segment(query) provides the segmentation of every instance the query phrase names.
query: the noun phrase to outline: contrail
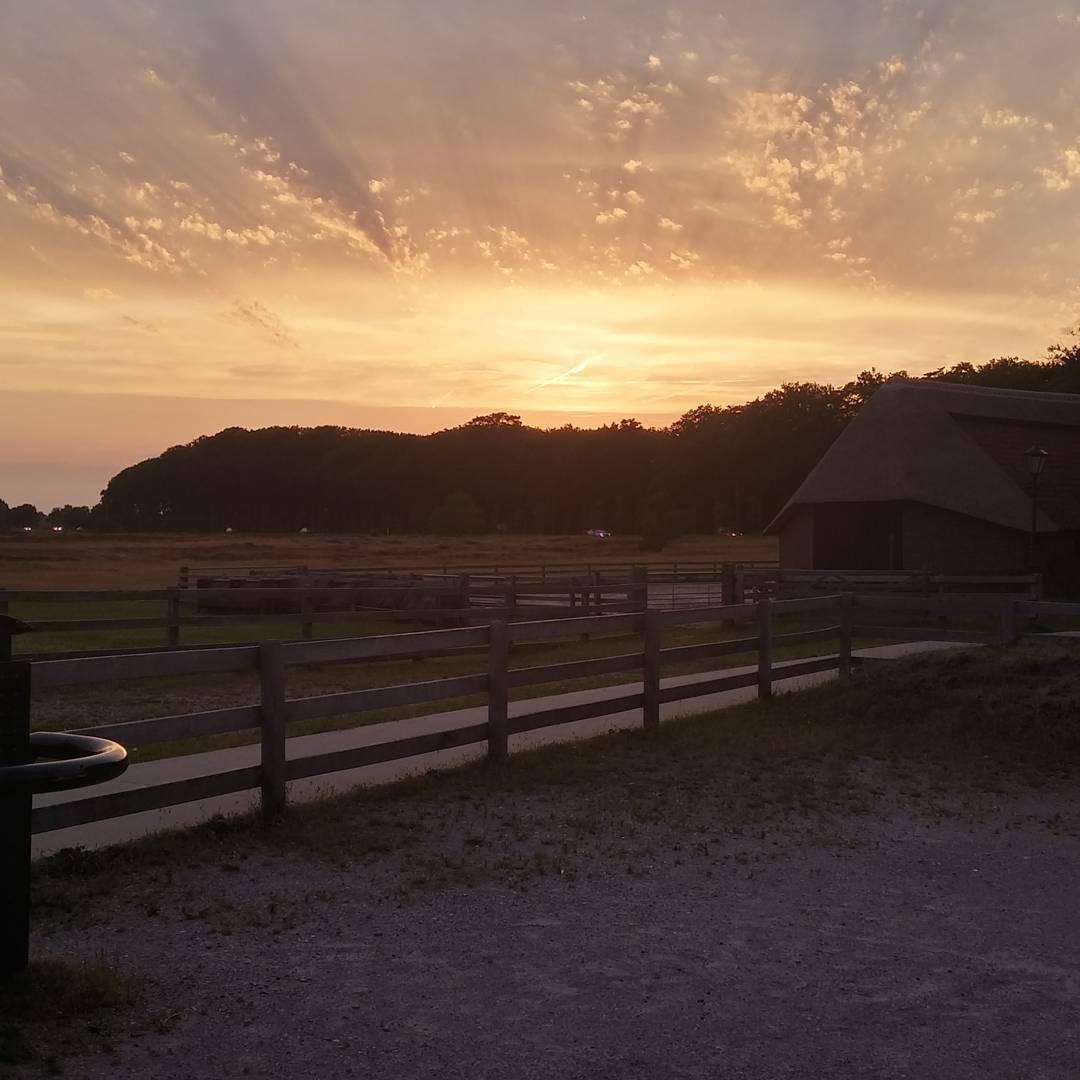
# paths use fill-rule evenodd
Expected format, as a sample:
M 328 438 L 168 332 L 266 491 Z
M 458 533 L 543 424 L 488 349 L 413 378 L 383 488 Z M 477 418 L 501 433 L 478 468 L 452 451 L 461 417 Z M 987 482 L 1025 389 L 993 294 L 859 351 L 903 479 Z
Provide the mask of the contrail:
M 533 386 L 526 390 L 525 393 L 531 393 L 537 390 L 557 383 L 571 376 L 584 372 L 591 361 L 602 358 L 603 354 L 598 354 L 597 356 L 591 357 L 581 361 L 566 371 Z

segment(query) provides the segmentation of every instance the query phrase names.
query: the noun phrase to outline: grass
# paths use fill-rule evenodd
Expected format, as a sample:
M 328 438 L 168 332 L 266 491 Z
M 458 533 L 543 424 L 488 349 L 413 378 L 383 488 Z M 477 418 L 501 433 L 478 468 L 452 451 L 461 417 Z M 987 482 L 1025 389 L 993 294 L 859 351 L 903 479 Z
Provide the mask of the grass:
M 255 703 L 259 696 L 257 675 L 252 672 L 134 680 L 40 691 L 33 698 L 33 725 L 36 730 L 60 730 Z M 288 696 L 301 697 L 438 679 L 486 671 L 486 657 L 480 653 L 432 658 L 294 667 L 288 671 Z M 511 667 L 519 668 L 642 651 L 638 636 L 552 642 L 516 650 Z M 289 725 L 292 737 L 480 705 L 483 695 L 447 699 L 411 706 L 320 718 Z M 150 745 L 133 751 L 132 760 L 137 762 L 258 742 L 258 732 L 250 730 L 194 740 Z M 518 688 L 513 693 L 515 700 L 632 682 L 641 676 L 632 671 Z M 671 628 L 665 635 L 665 647 L 746 637 L 754 632 L 751 625 L 722 626 L 708 624 Z M 664 675 L 680 675 L 753 663 L 753 654 L 741 654 L 665 666 Z M 795 659 L 835 649 L 835 644 L 827 640 L 776 649 L 776 660 Z M 822 617 L 812 615 L 777 618 L 777 633 L 810 628 Z
M 82 651 L 163 648 L 168 644 L 165 627 L 109 630 L 89 627 L 84 630 L 40 630 L 14 638 L 13 650 L 17 655 L 37 655 L 73 653 Z M 143 601 L 97 601 L 73 602 L 17 601 L 10 604 L 8 614 L 30 624 L 54 620 L 102 620 L 126 618 L 165 618 L 164 603 Z M 294 612 L 253 616 L 223 625 L 183 625 L 180 646 L 213 645 L 274 639 L 300 639 L 302 616 Z M 352 619 L 320 622 L 316 613 L 312 636 L 318 639 L 393 633 L 416 629 L 431 629 L 430 625 L 418 621 L 414 627 L 408 620 L 381 619 L 367 612 L 357 612 Z M 190 605 L 185 607 L 185 615 L 193 613 Z
M 0 586 L 13 589 L 48 588 L 161 588 L 175 583 L 179 566 L 307 565 L 312 567 L 503 565 L 514 563 L 571 563 L 775 560 L 778 542 L 772 537 L 687 536 L 676 541 L 656 555 L 641 552 L 639 537 L 617 536 L 601 543 L 584 536 L 537 536 L 495 535 L 455 538 L 420 536 L 218 534 L 214 535 L 148 534 L 39 533 L 0 535 Z
M 54 958 L 34 960 L 27 970 L 8 982 L 0 982 L 0 1077 L 8 1076 L 8 1067 L 31 1065 L 43 1069 L 48 1075 L 62 1072 L 61 1057 L 96 1045 L 98 1049 L 109 1049 L 111 1029 L 116 1020 L 132 1002 L 132 990 L 116 969 L 102 961 L 73 963 Z
M 925 656 L 806 691 L 666 724 L 656 734 L 635 730 L 519 754 L 501 766 L 482 762 L 292 807 L 269 826 L 253 814 L 157 835 L 101 852 L 61 852 L 34 865 L 34 917 L 46 924 L 91 918 L 120 901 L 152 909 L 170 903 L 185 867 L 218 865 L 237 871 L 270 856 L 313 858 L 339 864 L 395 859 L 415 885 L 427 887 L 492 880 L 516 885 L 541 872 L 589 873 L 590 856 L 625 844 L 629 867 L 646 854 L 648 843 L 685 845 L 690 858 L 704 830 L 773 828 L 777 822 L 818 822 L 831 816 L 874 813 L 889 798 L 899 797 L 926 813 L 950 813 L 954 794 L 1064 783 L 1076 777 L 1080 758 L 1080 687 L 1074 645 L 1038 643 Z M 658 829 L 659 841 L 631 841 L 641 830 Z M 1076 822 L 1058 822 L 1055 827 L 1076 829 Z

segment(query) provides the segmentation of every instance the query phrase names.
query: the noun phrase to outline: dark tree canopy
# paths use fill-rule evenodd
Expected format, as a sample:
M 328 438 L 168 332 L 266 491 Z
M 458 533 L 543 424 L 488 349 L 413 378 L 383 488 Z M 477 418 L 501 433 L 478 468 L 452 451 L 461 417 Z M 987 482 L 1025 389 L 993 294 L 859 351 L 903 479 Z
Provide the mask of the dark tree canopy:
M 92 520 L 134 530 L 371 531 L 460 533 L 504 529 L 515 532 L 568 533 L 590 528 L 648 534 L 655 544 L 681 531 L 711 532 L 719 528 L 760 529 L 772 518 L 855 413 L 888 378 L 870 369 L 843 386 L 792 382 L 739 406 L 699 405 L 662 430 L 648 429 L 630 418 L 589 431 L 569 425 L 547 431 L 524 425 L 519 416 L 498 411 L 428 436 L 332 427 L 229 428 L 125 469 L 110 481 Z M 982 365 L 962 364 L 929 373 L 925 378 L 1017 389 L 1080 393 L 1080 342 L 1052 346 L 1045 360 L 996 359 Z M 64 508 L 65 518 L 83 520 L 81 508 Z

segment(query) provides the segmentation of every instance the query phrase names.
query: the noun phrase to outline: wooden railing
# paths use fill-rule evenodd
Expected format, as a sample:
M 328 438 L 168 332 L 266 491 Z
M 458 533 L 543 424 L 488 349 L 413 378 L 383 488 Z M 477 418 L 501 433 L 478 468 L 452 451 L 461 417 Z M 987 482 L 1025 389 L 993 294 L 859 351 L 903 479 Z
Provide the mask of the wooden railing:
M 491 758 L 504 758 L 510 735 L 640 709 L 643 727 L 658 727 L 661 705 L 752 685 L 766 698 L 776 681 L 833 669 L 847 675 L 851 665 L 852 605 L 841 595 L 670 612 L 654 611 L 514 623 L 497 620 L 488 625 L 373 637 L 297 642 L 32 662 L 34 690 L 164 676 L 254 671 L 259 675 L 260 695 L 258 703 L 79 729 L 81 733 L 115 739 L 133 749 L 161 743 L 260 729 L 260 764 L 186 779 L 59 802 L 34 809 L 34 832 L 45 832 L 258 788 L 265 813 L 274 814 L 284 806 L 288 781 L 485 742 Z M 471 696 L 486 698 L 486 720 L 456 727 L 333 752 L 286 759 L 288 725 L 301 721 Z M 290 666 L 395 657 L 427 657 L 468 647 L 487 649 L 487 672 L 398 685 L 296 698 L 286 697 L 286 671 Z M 622 672 L 638 673 L 642 688 L 604 699 L 546 707 L 511 717 L 508 709 L 511 689 Z M 519 668 L 510 667 L 511 645 L 560 639 L 585 634 L 641 634 L 643 648 L 621 655 Z M 681 685 L 661 686 L 664 664 L 694 662 L 745 652 L 757 653 L 755 670 L 724 675 L 713 673 Z M 753 624 L 753 633 L 742 638 L 663 648 L 662 635 L 670 627 L 716 622 Z M 825 627 L 775 634 L 774 615 L 835 612 L 838 621 Z M 833 639 L 837 642 L 836 653 L 776 664 L 774 649 Z
M 786 568 L 771 569 L 739 568 L 734 594 L 739 598 L 768 595 L 783 598 L 847 592 L 870 595 L 894 594 L 923 596 L 980 594 L 1021 597 L 1033 600 L 1042 599 L 1042 575 L 1034 574 L 947 575 L 918 571 L 813 570 Z
M 328 576 L 337 579 L 378 575 L 388 579 L 409 578 L 454 580 L 461 575 L 502 582 L 513 576 L 524 582 L 574 577 L 592 579 L 595 574 L 612 575 L 619 579 L 631 579 L 636 569 L 647 568 L 655 578 L 710 572 L 715 578 L 726 564 L 750 568 L 777 567 L 777 560 L 675 560 L 623 561 L 598 558 L 594 560 L 554 563 L 516 562 L 450 564 L 446 563 L 379 567 L 313 567 L 305 565 L 271 566 L 259 565 L 181 566 L 178 573 L 178 586 L 193 587 L 200 578 L 261 578 L 281 576 L 313 577 Z
M 640 610 L 645 604 L 644 587 L 635 582 L 590 584 L 577 581 L 553 582 L 546 587 L 466 588 L 427 585 L 386 587 L 286 588 L 123 590 L 0 590 L 0 614 L 17 605 L 135 603 L 160 606 L 162 614 L 97 618 L 25 619 L 36 633 L 92 634 L 120 630 L 164 631 L 162 646 L 147 646 L 145 651 L 180 648 L 184 629 L 275 623 L 295 625 L 298 638 L 313 639 L 317 627 L 343 623 L 398 621 L 442 624 L 499 618 L 518 620 L 539 616 L 560 617 Z M 64 650 L 65 656 L 131 653 L 129 648 Z M 235 605 L 239 610 L 207 613 L 203 608 Z
M 403 576 L 364 583 L 311 584 L 300 576 L 287 585 L 266 586 L 258 577 L 235 579 L 229 587 L 143 590 L 0 590 L 0 613 L 21 605 L 131 603 L 157 607 L 156 614 L 97 618 L 29 618 L 17 611 L 36 631 L 78 635 L 87 646 L 52 651 L 64 656 L 103 655 L 136 651 L 132 645 L 93 648 L 93 634 L 114 631 L 161 631 L 160 645 L 140 644 L 139 651 L 180 649 L 187 631 L 226 626 L 281 624 L 302 640 L 313 639 L 318 629 L 359 622 L 402 622 L 440 626 L 505 619 L 509 621 L 618 613 L 652 608 L 674 610 L 732 604 L 763 598 L 786 599 L 845 593 L 906 596 L 980 595 L 1040 599 L 1039 575 L 962 577 L 911 573 L 884 574 L 858 571 L 763 570 L 732 563 L 672 563 L 591 568 L 588 573 L 566 575 L 566 567 L 542 567 L 520 572 L 452 570 L 445 578 L 435 570 L 426 581 Z M 368 569 L 364 575 L 391 573 Z

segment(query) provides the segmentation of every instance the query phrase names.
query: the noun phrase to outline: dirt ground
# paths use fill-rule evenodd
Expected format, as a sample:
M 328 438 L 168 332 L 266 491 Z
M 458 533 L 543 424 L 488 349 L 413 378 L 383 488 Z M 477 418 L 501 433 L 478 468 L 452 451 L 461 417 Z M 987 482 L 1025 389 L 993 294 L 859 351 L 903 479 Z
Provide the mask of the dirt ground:
M 312 567 L 493 565 L 507 563 L 570 563 L 776 560 L 777 545 L 774 537 L 686 537 L 670 544 L 660 555 L 642 554 L 637 537 L 612 537 L 601 542 L 585 536 L 488 536 L 445 538 L 428 536 L 292 535 L 259 535 L 107 534 L 38 532 L 30 534 L 0 535 L 0 588 L 160 588 L 176 584 L 179 566 L 307 565 Z
M 40 952 L 111 958 L 139 982 L 138 1016 L 102 1036 L 101 1049 L 65 1063 L 64 1076 L 100 1078 L 366 1077 L 497 1078 L 940 1078 L 1073 1078 L 1080 1074 L 1080 930 L 1074 900 L 1080 888 L 1080 837 L 1074 792 L 1058 788 L 944 789 L 914 771 L 896 775 L 865 765 L 857 785 L 831 785 L 841 795 L 785 813 L 748 804 L 736 815 L 718 787 L 667 793 L 658 813 L 615 813 L 589 792 L 511 792 L 444 805 L 410 802 L 373 811 L 371 828 L 389 839 L 358 861 L 243 852 L 163 876 L 155 869 L 110 900 L 108 918 L 84 911 L 90 927 L 46 928 L 34 942 Z

